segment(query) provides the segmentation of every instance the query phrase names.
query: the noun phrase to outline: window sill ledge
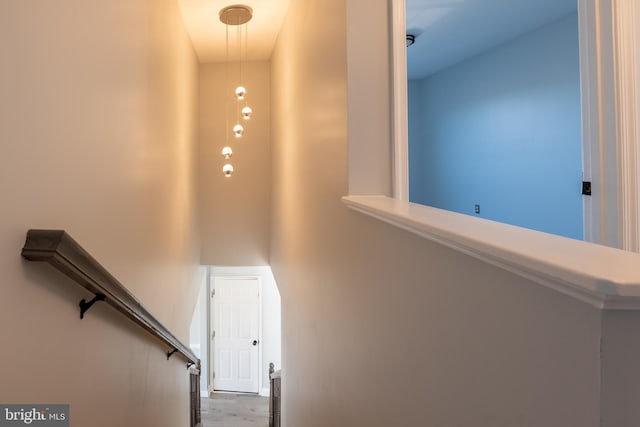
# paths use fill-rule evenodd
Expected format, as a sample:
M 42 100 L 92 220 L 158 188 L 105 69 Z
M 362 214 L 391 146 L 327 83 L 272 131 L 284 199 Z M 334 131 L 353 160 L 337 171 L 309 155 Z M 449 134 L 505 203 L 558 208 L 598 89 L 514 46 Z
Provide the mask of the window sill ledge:
M 634 253 L 505 224 L 381 196 L 345 196 L 342 200 L 349 208 L 375 218 L 503 269 L 602 309 L 640 309 L 640 255 Z

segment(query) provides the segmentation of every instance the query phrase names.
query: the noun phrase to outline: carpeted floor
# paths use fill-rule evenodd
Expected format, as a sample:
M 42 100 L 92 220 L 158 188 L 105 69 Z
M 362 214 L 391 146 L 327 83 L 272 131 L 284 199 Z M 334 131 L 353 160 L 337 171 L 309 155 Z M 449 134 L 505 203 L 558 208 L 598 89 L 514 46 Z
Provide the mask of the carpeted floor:
M 202 417 L 202 427 L 268 427 L 268 398 L 249 394 L 214 393 L 211 398 L 203 398 L 201 403 Z

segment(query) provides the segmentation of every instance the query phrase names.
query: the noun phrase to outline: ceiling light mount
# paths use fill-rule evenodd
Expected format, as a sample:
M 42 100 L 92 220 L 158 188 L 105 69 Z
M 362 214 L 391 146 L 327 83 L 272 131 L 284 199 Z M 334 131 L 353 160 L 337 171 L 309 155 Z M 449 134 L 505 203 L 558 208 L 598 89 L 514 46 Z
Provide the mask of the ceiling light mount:
M 244 24 L 250 21 L 253 15 L 253 11 L 251 7 L 244 5 L 232 5 L 221 9 L 219 13 L 220 21 L 225 24 L 235 26 Z

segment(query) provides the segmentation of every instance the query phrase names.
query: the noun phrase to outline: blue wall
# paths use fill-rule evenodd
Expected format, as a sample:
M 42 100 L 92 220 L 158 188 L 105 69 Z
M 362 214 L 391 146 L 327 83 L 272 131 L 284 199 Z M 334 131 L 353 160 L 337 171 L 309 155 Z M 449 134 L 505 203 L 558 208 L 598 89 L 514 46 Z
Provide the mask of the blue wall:
M 577 15 L 573 14 L 422 80 L 409 82 L 409 137 L 410 199 L 414 202 L 473 215 L 475 203 L 480 205 L 481 217 L 579 239 L 583 239 L 582 197 L 580 193 L 582 176 L 581 157 L 581 121 Z

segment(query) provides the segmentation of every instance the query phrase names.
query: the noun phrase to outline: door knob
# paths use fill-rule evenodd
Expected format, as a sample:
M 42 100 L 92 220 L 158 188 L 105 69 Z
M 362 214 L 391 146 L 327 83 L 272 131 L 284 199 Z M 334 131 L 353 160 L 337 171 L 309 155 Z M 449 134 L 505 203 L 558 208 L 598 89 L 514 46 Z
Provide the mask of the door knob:
M 253 340 L 252 345 L 255 346 L 257 345 L 259 341 L 257 340 Z

